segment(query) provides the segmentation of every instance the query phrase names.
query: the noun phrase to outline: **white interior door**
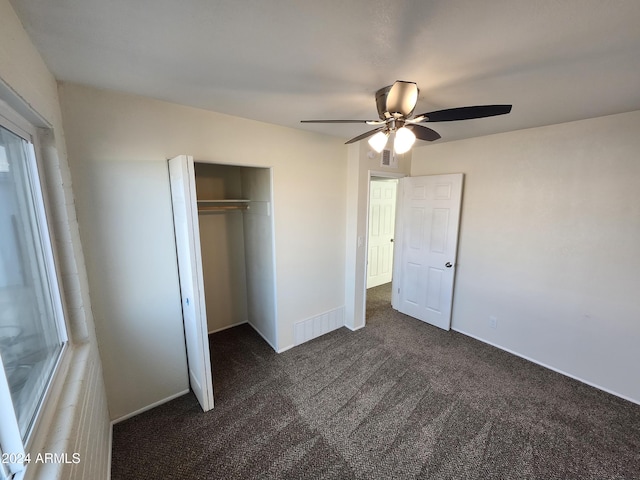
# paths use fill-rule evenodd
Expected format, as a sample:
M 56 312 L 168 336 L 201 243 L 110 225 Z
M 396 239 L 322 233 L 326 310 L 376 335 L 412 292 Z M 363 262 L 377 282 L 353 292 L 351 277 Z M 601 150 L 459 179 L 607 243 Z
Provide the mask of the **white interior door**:
M 182 155 L 169 160 L 170 180 L 179 273 L 190 385 L 204 411 L 212 409 L 214 405 L 206 311 L 197 207 L 194 166 L 193 157 Z
M 370 180 L 369 216 L 368 255 L 367 272 L 367 289 L 387 283 L 392 282 L 393 249 L 395 222 L 397 179 L 388 180 Z
M 398 263 L 394 280 L 394 308 L 403 313 L 446 330 L 450 330 L 453 291 L 461 201 L 463 174 L 450 174 L 418 177 L 407 177 L 401 180 L 402 197 L 398 211 L 399 221 L 396 248 L 396 259 Z

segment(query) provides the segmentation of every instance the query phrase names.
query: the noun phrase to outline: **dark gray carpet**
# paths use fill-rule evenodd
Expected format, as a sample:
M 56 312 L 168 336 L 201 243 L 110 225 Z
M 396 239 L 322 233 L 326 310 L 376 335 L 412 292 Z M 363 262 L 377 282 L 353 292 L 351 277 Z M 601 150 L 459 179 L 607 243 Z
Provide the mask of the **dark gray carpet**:
M 390 286 L 386 285 L 368 291 L 367 327 L 354 333 L 342 328 L 278 356 L 247 324 L 211 336 L 211 343 L 216 409 L 203 414 L 192 394 L 187 395 L 114 426 L 112 479 L 412 479 L 640 479 L 640 407 L 585 385 L 457 333 L 443 331 L 393 311 L 389 305 Z

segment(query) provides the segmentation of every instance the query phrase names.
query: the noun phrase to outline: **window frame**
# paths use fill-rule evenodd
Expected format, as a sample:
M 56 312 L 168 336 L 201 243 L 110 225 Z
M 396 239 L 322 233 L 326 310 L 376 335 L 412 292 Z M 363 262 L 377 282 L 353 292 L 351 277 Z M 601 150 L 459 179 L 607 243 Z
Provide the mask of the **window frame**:
M 38 127 L 32 124 L 0 98 L 0 125 L 27 142 L 27 173 L 35 211 L 37 235 L 36 240 L 42 249 L 46 281 L 52 301 L 54 320 L 61 346 L 47 380 L 46 385 L 24 440 L 17 426 L 15 409 L 11 412 L 0 412 L 0 419 L 12 414 L 15 421 L 15 427 L 9 422 L 4 421 L 0 423 L 0 454 L 17 453 L 24 456 L 29 455 L 36 456 L 31 450 L 37 450 L 43 439 L 39 428 L 49 423 L 55 410 L 51 405 L 60 394 L 69 369 L 71 352 L 70 337 L 70 327 L 62 284 L 61 267 L 59 262 L 51 220 L 52 214 L 49 202 L 45 168 L 40 147 Z M 10 464 L 0 465 L 0 479 L 18 480 L 23 479 L 29 465 L 28 461 L 22 465 Z M 3 381 L 12 407 L 13 407 L 4 369 L 0 358 L 0 395 L 3 395 Z M 3 450 L 2 445 L 8 445 L 9 452 Z

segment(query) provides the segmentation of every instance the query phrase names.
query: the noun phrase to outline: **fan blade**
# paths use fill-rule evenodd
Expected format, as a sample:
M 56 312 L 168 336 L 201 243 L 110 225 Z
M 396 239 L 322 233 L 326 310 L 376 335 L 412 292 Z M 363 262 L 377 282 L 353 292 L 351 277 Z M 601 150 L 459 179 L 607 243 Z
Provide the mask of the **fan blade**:
M 385 127 L 380 127 L 364 133 L 345 142 L 345 144 L 351 144 L 366 138 L 380 131 L 384 130 Z
M 392 115 L 399 114 L 403 117 L 407 117 L 411 115 L 416 105 L 418 97 L 419 90 L 416 84 L 412 82 L 396 81 L 391 87 L 387 95 L 386 102 L 386 111 Z
M 408 128 L 413 131 L 413 132 L 418 139 L 426 141 L 434 141 L 440 139 L 441 137 L 439 133 L 427 127 L 419 125 L 407 125 L 407 129 Z
M 447 109 L 425 113 L 415 117 L 427 117 L 420 122 L 439 122 L 454 121 L 481 118 L 507 114 L 511 111 L 513 105 L 484 105 L 480 106 L 471 106 Z
M 331 123 L 335 124 L 340 123 L 359 123 L 378 122 L 378 120 L 302 120 L 301 123 Z

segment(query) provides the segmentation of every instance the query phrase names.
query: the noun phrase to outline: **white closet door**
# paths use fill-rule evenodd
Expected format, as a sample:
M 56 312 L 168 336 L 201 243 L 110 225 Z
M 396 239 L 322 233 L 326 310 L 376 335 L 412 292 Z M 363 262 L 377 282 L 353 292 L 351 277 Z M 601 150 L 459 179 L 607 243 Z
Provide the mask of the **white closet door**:
M 195 183 L 194 161 L 191 156 L 182 155 L 169 160 L 170 179 L 179 274 L 190 385 L 204 412 L 212 409 L 214 405 L 211 367 L 208 337 L 203 275 Z
M 457 248 L 463 174 L 450 174 L 415 177 L 407 177 L 401 180 L 403 193 L 398 215 L 401 225 L 400 245 L 396 245 L 398 261 L 398 278 L 394 277 L 394 308 L 403 313 L 446 330 L 450 330 L 452 301 Z

